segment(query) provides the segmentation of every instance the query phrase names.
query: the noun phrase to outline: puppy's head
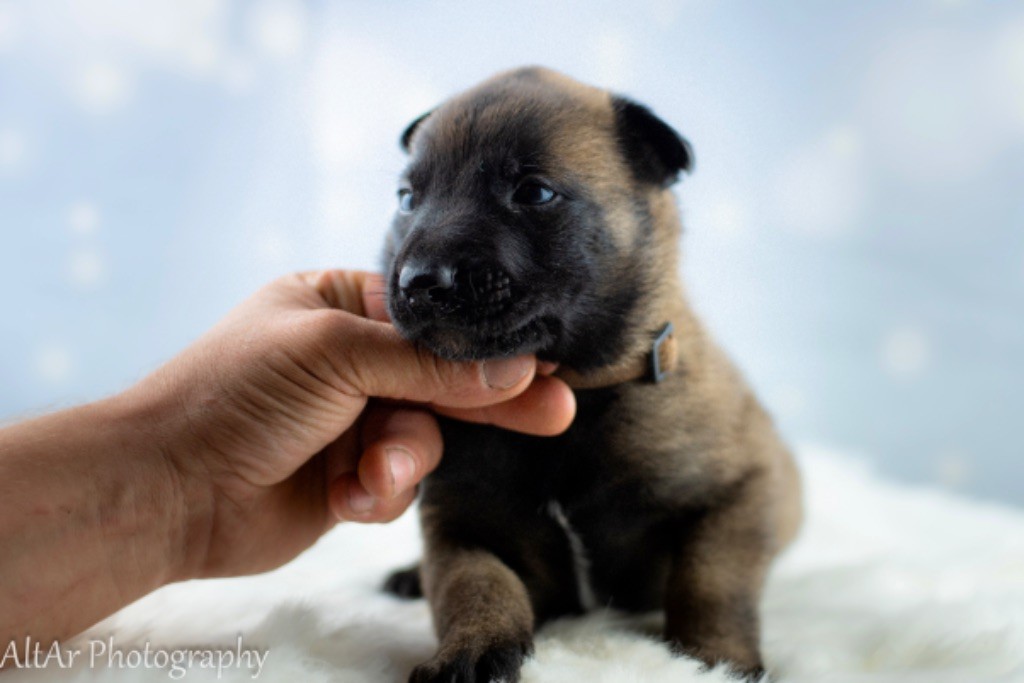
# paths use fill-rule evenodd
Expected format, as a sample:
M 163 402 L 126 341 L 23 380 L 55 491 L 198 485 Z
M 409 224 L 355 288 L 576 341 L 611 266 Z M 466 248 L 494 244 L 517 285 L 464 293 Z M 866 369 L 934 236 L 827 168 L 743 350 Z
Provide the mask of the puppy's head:
M 502 74 L 449 101 L 413 122 L 400 138 L 410 160 L 400 182 L 399 205 L 385 249 L 389 312 L 401 334 L 450 359 L 479 359 L 530 353 L 583 370 L 613 361 L 623 344 L 624 329 L 650 283 L 652 252 L 659 247 L 675 249 L 673 237 L 659 236 L 651 205 L 692 164 L 688 144 L 645 107 L 544 69 L 530 68 Z

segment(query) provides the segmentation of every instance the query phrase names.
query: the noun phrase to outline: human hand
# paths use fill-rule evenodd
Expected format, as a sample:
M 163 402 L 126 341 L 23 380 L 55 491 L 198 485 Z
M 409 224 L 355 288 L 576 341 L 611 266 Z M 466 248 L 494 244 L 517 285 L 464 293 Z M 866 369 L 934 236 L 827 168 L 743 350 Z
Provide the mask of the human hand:
M 555 435 L 568 427 L 576 411 L 572 391 L 558 379 L 537 374 L 537 361 L 532 357 L 460 363 L 445 361 L 401 338 L 386 320 L 381 279 L 363 272 L 330 271 L 284 277 L 262 289 L 192 346 L 127 393 L 153 416 L 175 414 L 175 420 L 159 419 L 168 444 L 163 450 L 175 470 L 187 515 L 181 535 L 187 540 L 177 578 L 233 575 L 270 570 L 294 557 L 340 520 L 391 521 L 413 502 L 416 484 L 439 463 L 442 447 L 440 432 L 432 412 L 539 435 Z

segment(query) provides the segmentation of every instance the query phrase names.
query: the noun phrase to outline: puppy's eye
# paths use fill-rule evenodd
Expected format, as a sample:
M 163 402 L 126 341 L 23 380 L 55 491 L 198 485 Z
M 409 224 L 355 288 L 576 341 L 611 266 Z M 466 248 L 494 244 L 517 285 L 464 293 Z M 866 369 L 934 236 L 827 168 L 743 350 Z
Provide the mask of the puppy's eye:
M 538 181 L 532 180 L 523 183 L 518 187 L 513 195 L 513 200 L 519 204 L 532 205 L 541 205 L 549 203 L 556 198 L 557 193 L 546 185 Z
M 399 210 L 405 213 L 411 212 L 415 207 L 414 195 L 411 189 L 402 189 L 398 191 Z

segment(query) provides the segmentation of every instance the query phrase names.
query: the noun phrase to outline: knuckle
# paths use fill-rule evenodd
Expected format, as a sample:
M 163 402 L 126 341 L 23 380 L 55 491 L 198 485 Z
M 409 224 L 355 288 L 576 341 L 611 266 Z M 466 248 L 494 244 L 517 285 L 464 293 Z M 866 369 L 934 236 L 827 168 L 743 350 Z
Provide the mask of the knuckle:
M 336 309 L 324 308 L 309 312 L 308 316 L 309 336 L 316 344 L 328 347 L 338 345 L 345 334 L 348 322 L 344 313 Z
M 303 368 L 336 390 L 349 395 L 359 394 L 352 386 L 352 381 L 358 384 L 360 365 L 351 358 L 352 351 L 345 342 L 350 332 L 350 322 L 344 312 L 327 308 L 306 312 L 300 319 L 290 323 L 286 332 L 290 336 L 287 344 L 292 350 L 292 357 L 302 360 Z

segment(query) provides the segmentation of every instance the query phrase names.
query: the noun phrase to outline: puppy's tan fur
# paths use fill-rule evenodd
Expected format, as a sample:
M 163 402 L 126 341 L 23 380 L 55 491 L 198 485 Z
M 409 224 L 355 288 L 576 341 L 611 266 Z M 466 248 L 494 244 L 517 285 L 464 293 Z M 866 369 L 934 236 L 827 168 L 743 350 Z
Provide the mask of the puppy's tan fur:
M 536 510 L 549 497 L 563 508 L 589 554 L 591 574 L 604 583 L 599 599 L 634 610 L 660 605 L 666 613 L 665 638 L 674 649 L 710 664 L 724 661 L 745 674 L 761 673 L 758 608 L 763 581 L 772 558 L 794 537 L 801 520 L 800 482 L 794 463 L 765 410 L 689 308 L 679 277 L 678 241 L 682 227 L 671 190 L 637 179 L 623 155 L 612 95 L 549 71 L 536 69 L 502 74 L 440 107 L 410 136 L 413 153 L 429 153 L 442 164 L 459 164 L 470 146 L 529 107 L 544 117 L 545 173 L 582 183 L 601 205 L 610 239 L 621 252 L 641 251 L 643 301 L 622 321 L 625 340 L 616 359 L 582 373 L 594 375 L 618 364 L 630 364 L 651 354 L 651 333 L 671 321 L 679 353 L 677 367 L 662 383 L 636 381 L 579 393 L 580 414 L 567 435 L 537 442 L 449 422 L 444 429 L 449 449 L 440 470 L 427 481 L 421 508 L 426 547 L 422 568 L 396 577 L 413 594 L 417 576 L 431 605 L 441 643 L 437 657 L 414 671 L 413 681 L 481 680 L 490 675 L 516 676 L 521 656 L 530 650 L 532 630 L 543 620 L 580 609 L 564 528 Z M 655 238 L 644 240 L 635 215 L 638 201 L 649 212 Z M 615 269 L 626 265 L 609 261 L 608 289 L 616 285 Z M 548 454 L 529 461 L 529 450 Z

